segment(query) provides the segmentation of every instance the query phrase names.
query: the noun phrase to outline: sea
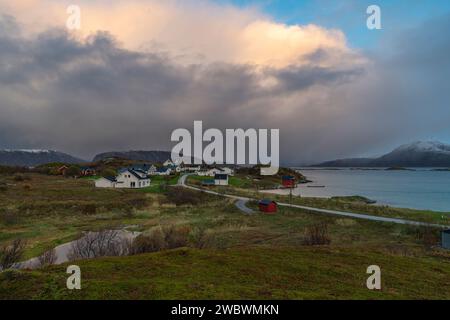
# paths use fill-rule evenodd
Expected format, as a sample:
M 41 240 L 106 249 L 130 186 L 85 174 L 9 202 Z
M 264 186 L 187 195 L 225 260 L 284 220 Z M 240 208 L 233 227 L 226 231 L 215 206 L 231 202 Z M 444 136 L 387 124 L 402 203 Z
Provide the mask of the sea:
M 308 197 L 326 197 L 359 195 L 377 201 L 377 204 L 406 208 L 444 212 L 450 213 L 450 171 L 438 171 L 434 168 L 411 168 L 407 170 L 387 170 L 383 168 L 331 168 L 327 169 L 317 168 L 294 168 L 307 177 L 313 183 L 302 184 L 293 190 L 293 194 Z M 288 190 L 277 190 L 282 193 L 288 193 Z

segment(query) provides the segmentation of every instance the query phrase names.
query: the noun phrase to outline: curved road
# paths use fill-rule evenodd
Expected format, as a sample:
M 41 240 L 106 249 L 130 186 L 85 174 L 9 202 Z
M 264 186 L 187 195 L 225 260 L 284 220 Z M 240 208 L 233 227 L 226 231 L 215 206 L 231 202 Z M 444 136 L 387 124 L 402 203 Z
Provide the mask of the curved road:
M 296 208 L 319 213 L 334 215 L 367 220 L 400 224 L 407 225 L 424 226 L 440 228 L 449 228 L 449 226 L 442 225 L 438 224 L 432 224 L 428 223 L 396 218 L 391 218 L 378 216 L 374 216 L 360 213 L 354 213 L 342 211 L 323 209 L 311 207 L 278 202 L 277 205 L 282 206 Z M 186 174 L 181 176 L 179 180 L 177 185 L 190 189 L 198 191 L 238 200 L 237 207 L 243 211 L 249 213 L 241 209 L 243 207 L 253 212 L 253 211 L 245 206 L 245 203 L 251 200 L 257 200 L 251 198 L 220 193 L 210 190 L 206 190 L 192 186 L 186 185 L 186 179 L 190 175 Z

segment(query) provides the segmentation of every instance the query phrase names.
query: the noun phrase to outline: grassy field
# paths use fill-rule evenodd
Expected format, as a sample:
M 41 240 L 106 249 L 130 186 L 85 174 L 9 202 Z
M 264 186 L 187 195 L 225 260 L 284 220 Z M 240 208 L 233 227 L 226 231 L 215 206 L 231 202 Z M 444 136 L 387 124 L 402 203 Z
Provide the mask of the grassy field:
M 187 247 L 135 256 L 103 258 L 76 262 L 82 268 L 83 290 L 72 293 L 65 288 L 65 265 L 30 271 L 8 271 L 0 274 L 0 299 L 19 298 L 32 299 L 92 299 L 189 299 L 252 298 L 259 299 L 274 298 L 303 299 L 322 298 L 326 299 L 349 298 L 355 299 L 426 298 L 450 299 L 450 252 L 433 247 L 438 243 L 438 230 L 328 216 L 297 209 L 283 208 L 275 215 L 256 214 L 248 216 L 239 211 L 231 200 L 194 192 L 195 204 L 175 205 L 173 196 L 187 191 L 176 187 L 159 188 L 144 190 L 113 190 L 95 189 L 92 181 L 85 179 L 71 179 L 41 175 L 32 175 L 23 181 L 16 181 L 15 176 L 1 176 L 9 187 L 0 193 L 0 209 L 2 213 L 0 221 L 0 245 L 20 237 L 27 240 L 26 257 L 36 256 L 47 248 L 78 237 L 81 231 L 130 226 L 132 230 L 149 232 L 160 226 L 184 226 L 192 230 L 202 229 L 211 239 L 202 250 L 189 243 Z M 380 293 L 365 289 L 366 268 L 374 263 L 382 268 L 383 289 Z M 313 246 L 305 245 L 307 229 L 318 224 L 327 226 L 329 245 Z M 339 199 L 339 205 L 353 208 L 355 199 Z M 168 184 L 175 184 L 175 177 Z
M 137 256 L 117 258 L 106 258 L 78 263 L 82 271 L 82 290 L 69 291 L 65 288 L 66 274 L 65 265 L 32 272 L 9 272 L 0 275 L 0 299 L 194 299 L 449 299 L 450 283 L 450 269 L 435 258 L 420 258 L 387 254 L 383 252 L 364 251 L 330 248 L 275 248 L 258 247 L 254 248 L 237 248 L 219 251 L 211 250 L 181 249 Z M 372 263 L 380 264 L 383 274 L 382 291 L 370 291 L 365 287 L 366 275 L 365 268 Z

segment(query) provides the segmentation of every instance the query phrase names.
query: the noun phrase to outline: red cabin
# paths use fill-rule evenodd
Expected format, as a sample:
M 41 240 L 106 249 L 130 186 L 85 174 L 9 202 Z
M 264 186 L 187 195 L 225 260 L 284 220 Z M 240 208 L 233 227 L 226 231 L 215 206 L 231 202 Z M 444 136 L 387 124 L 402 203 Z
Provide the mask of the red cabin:
M 288 188 L 295 188 L 295 177 L 291 176 L 283 176 L 282 179 L 282 183 L 283 187 Z
M 269 213 L 273 213 L 277 212 L 277 203 L 274 201 L 266 199 L 259 201 L 259 208 L 261 212 Z

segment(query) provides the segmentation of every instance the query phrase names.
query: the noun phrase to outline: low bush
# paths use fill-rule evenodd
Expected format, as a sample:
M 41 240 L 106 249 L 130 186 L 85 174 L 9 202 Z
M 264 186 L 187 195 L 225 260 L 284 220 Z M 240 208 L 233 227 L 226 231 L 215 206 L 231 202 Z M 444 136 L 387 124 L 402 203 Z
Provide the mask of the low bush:
M 164 234 L 161 228 L 155 228 L 150 234 L 146 235 L 140 235 L 132 241 L 131 247 L 128 254 L 134 255 L 155 252 L 163 250 L 167 248 Z
M 418 227 L 413 230 L 416 240 L 420 242 L 425 246 L 427 247 L 431 247 L 439 245 L 440 241 L 440 232 L 438 229 L 430 227 L 422 226 L 424 227 Z
M 172 203 L 178 206 L 185 205 L 196 205 L 201 203 L 205 201 L 209 196 L 204 193 L 180 187 L 173 187 L 165 193 L 166 197 L 168 203 Z
M 18 223 L 19 221 L 19 216 L 17 211 L 8 209 L 6 209 L 1 211 L 0 212 L 0 223 L 4 224 L 5 225 L 14 225 Z
M 329 245 L 331 242 L 331 240 L 328 233 L 328 225 L 325 223 L 318 223 L 320 224 L 315 224 L 307 227 L 305 230 L 304 241 L 303 240 L 304 245 L 311 245 L 309 246 L 318 245 Z
M 172 225 L 171 226 L 167 226 L 162 229 L 166 246 L 169 249 L 184 247 L 188 245 L 188 240 L 189 234 L 191 230 L 189 226 L 176 227 Z
M 11 268 L 15 264 L 21 261 L 24 251 L 26 243 L 20 239 L 15 239 L 11 244 L 3 245 L 0 249 L 0 270 L 5 270 Z
M 57 257 L 56 252 L 54 248 L 50 248 L 44 252 L 38 259 L 39 265 L 40 267 L 44 267 L 52 265 L 57 261 Z

